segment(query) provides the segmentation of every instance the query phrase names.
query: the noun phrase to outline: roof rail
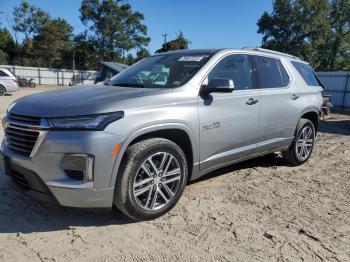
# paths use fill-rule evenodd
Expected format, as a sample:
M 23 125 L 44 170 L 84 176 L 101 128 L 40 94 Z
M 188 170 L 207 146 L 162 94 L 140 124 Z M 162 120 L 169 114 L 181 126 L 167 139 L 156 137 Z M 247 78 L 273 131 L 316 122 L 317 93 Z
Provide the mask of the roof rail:
M 268 53 L 274 54 L 281 55 L 296 59 L 301 60 L 301 59 L 295 56 L 280 52 L 268 49 L 260 48 L 244 47 L 241 49 L 248 49 L 252 50 L 257 51 Z

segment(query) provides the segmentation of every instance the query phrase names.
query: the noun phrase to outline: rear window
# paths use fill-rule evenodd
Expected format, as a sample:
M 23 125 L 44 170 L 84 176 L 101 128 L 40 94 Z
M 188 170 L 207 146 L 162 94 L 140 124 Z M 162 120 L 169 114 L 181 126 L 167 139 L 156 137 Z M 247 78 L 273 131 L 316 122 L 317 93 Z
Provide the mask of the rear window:
M 299 73 L 307 84 L 309 86 L 320 86 L 321 84 L 317 78 L 311 66 L 307 64 L 306 64 L 293 61 L 292 62 L 293 65 Z
M 277 59 L 279 67 L 282 79 L 283 87 L 287 86 L 290 82 L 290 78 L 285 68 L 279 59 L 278 61 Z
M 4 72 L 5 71 L 0 70 L 0 77 L 3 76 L 7 76 L 9 75 Z
M 259 88 L 265 89 L 266 88 L 278 88 L 287 86 L 289 84 L 290 80 L 289 76 L 281 62 L 277 59 L 267 57 L 259 56 L 254 56 L 254 60 L 257 71 L 257 77 Z

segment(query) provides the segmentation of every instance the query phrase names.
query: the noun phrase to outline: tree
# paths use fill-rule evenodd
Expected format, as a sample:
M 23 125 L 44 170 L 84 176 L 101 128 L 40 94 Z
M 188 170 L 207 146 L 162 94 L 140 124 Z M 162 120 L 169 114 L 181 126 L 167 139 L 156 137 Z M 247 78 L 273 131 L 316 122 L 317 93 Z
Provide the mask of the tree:
M 189 47 L 190 41 L 184 37 L 183 33 L 180 30 L 180 32 L 176 39 L 167 42 L 162 45 L 162 48 L 157 50 L 156 53 L 160 53 L 169 51 L 174 50 L 188 49 Z
M 150 53 L 148 49 L 144 48 L 141 48 L 137 51 L 135 60 L 134 62 L 140 61 L 141 60 L 150 56 Z
M 75 36 L 73 41 L 74 49 L 74 54 L 76 67 L 82 69 L 97 69 L 99 65 L 98 54 L 96 48 L 97 44 L 93 39 L 89 39 L 87 32 L 85 32 Z
M 331 0 L 331 7 L 330 16 L 333 35 L 332 43 L 331 48 L 331 55 L 336 58 L 331 62 L 334 62 L 333 66 L 345 70 L 350 70 L 350 0 Z
M 148 49 L 144 48 L 140 48 L 136 53 L 136 56 L 132 55 L 134 54 L 128 53 L 126 56 L 121 62 L 127 64 L 127 65 L 131 65 L 141 60 L 150 56 L 150 53 Z
M 41 26 L 43 26 L 49 19 L 48 13 L 37 7 L 29 4 L 28 0 L 23 0 L 18 7 L 15 7 L 13 11 L 14 21 L 13 30 L 20 33 L 24 34 L 25 39 L 27 39 L 33 34 L 38 32 Z
M 0 28 L 0 63 L 4 64 L 9 62 L 13 60 L 17 54 L 17 45 L 14 40 L 12 36 L 9 31 L 5 28 Z
M 338 61 L 343 59 L 346 54 L 341 51 L 341 46 L 347 46 L 339 43 L 345 41 L 344 30 L 348 32 L 349 19 L 347 15 L 349 10 L 349 0 L 335 0 L 331 1 L 327 0 L 275 0 L 273 6 L 273 12 L 270 14 L 265 12 L 259 20 L 257 24 L 259 28 L 258 33 L 263 34 L 262 43 L 262 47 L 292 54 L 310 62 L 317 70 L 333 70 L 340 69 L 340 65 Z
M 131 6 L 121 0 L 83 0 L 80 9 L 81 14 L 80 18 L 83 23 L 88 29 L 90 34 L 89 39 L 95 43 L 100 60 L 120 61 L 124 58 L 125 53 L 135 48 L 141 48 L 148 45 L 150 39 L 147 35 L 147 27 L 141 22 L 144 20 L 144 16 L 139 12 L 132 11 Z
M 135 61 L 135 60 L 134 56 L 130 53 L 129 52 L 123 62 L 127 64 L 128 65 L 132 65 Z
M 71 45 L 71 40 L 73 31 L 73 27 L 64 19 L 59 18 L 57 19 L 53 19 L 48 21 L 39 29 L 38 34 L 34 36 L 33 41 L 33 46 L 35 51 L 36 51 L 35 55 L 41 60 L 41 64 L 45 64 L 50 67 L 53 66 L 62 66 L 62 56 L 65 50 L 74 48 Z

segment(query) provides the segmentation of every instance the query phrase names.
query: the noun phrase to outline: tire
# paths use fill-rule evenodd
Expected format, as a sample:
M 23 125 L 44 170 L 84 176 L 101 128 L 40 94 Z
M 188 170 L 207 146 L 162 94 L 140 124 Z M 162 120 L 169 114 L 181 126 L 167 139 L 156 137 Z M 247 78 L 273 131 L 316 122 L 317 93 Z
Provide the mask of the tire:
M 5 88 L 1 85 L 0 86 L 0 96 L 4 96 L 6 92 Z
M 35 88 L 36 86 L 37 85 L 33 82 L 30 83 L 30 88 Z
M 282 154 L 287 163 L 296 166 L 300 165 L 306 162 L 310 157 L 314 148 L 316 132 L 313 122 L 307 119 L 301 118 L 297 126 L 294 140 L 290 148 L 286 151 L 282 152 Z M 312 134 L 308 135 L 310 131 Z M 306 139 L 305 137 L 306 134 Z
M 173 208 L 180 198 L 186 185 L 188 178 L 188 166 L 185 154 L 178 145 L 169 140 L 161 138 L 151 138 L 136 143 L 130 146 L 125 153 L 116 182 L 114 197 L 114 203 L 119 210 L 132 219 L 138 221 L 154 219 L 168 212 Z

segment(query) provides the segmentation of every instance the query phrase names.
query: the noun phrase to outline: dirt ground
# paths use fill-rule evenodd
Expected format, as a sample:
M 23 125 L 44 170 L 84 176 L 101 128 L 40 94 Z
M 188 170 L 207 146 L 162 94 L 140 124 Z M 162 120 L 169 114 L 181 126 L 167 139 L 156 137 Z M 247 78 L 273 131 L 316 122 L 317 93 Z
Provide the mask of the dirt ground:
M 4 176 L 0 175 L 0 261 L 174 261 L 350 261 L 350 116 L 342 115 L 333 115 L 321 124 L 314 153 L 307 163 L 298 167 L 287 167 L 279 156 L 268 156 L 249 161 L 212 173 L 188 186 L 178 204 L 170 213 L 154 221 L 135 223 L 115 211 L 108 214 L 99 214 L 64 208 L 46 207 L 41 204 L 15 192 L 6 185 Z M 11 96 L 0 97 L 1 114 L 13 99 L 34 92 L 31 90 L 23 90 Z

